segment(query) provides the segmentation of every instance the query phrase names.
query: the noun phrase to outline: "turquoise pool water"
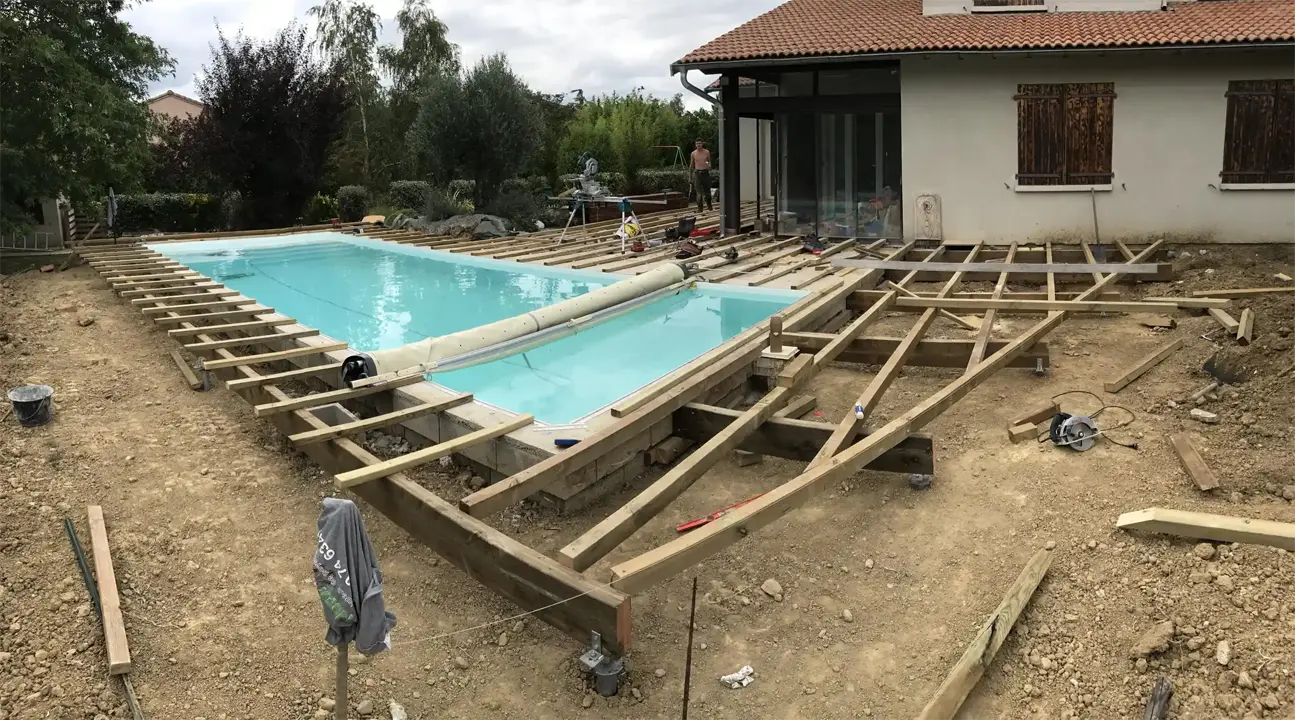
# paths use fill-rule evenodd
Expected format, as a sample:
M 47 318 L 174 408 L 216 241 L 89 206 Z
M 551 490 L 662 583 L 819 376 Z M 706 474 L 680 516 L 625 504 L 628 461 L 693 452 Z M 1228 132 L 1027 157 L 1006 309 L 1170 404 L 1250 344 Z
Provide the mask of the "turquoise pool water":
M 595 290 L 621 278 L 615 275 L 543 267 L 408 247 L 336 233 L 315 233 L 260 239 L 157 244 L 152 248 L 231 288 L 359 350 L 387 349 L 507 318 Z M 533 414 L 542 423 L 559 424 L 575 423 L 677 368 L 794 302 L 803 292 L 732 288 L 704 285 L 653 302 L 581 332 L 507 358 L 460 370 L 429 375 L 429 379 L 453 390 L 474 393 L 477 400 L 513 411 Z

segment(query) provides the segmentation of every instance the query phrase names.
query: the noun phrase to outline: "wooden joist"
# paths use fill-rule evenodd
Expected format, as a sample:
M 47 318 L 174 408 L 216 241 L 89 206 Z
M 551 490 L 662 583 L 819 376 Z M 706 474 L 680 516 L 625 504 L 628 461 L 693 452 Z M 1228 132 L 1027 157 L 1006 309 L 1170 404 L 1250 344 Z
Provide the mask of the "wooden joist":
M 992 333 L 994 323 L 997 310 L 992 308 L 987 310 L 981 322 L 981 326 L 965 367 L 968 371 L 984 359 Z M 1002 272 L 996 282 L 991 298 L 995 300 L 1002 299 L 1010 273 Z M 1018 248 L 1018 244 L 1014 240 L 1010 246 L 1004 264 L 1013 264 Z
M 221 284 L 199 279 L 191 284 L 154 288 L 133 289 L 120 291 L 118 295 L 123 298 L 141 298 L 147 295 L 168 295 L 172 293 L 184 294 L 200 290 L 215 289 L 224 289 Z
M 201 320 L 221 320 L 235 318 L 255 317 L 271 314 L 275 312 L 273 308 L 261 306 L 242 308 L 233 310 L 201 313 L 179 314 L 171 314 L 155 317 L 154 322 L 159 325 L 181 324 Z M 180 310 L 187 310 L 186 306 L 182 305 L 167 309 Z M 164 301 L 166 298 L 158 298 Z
M 348 345 L 344 342 L 334 342 L 320 345 L 306 346 L 286 350 L 214 360 L 204 360 L 204 370 L 215 370 L 245 365 L 253 365 L 347 349 Z
M 186 382 L 192 390 L 202 390 L 203 384 L 197 377 L 192 368 L 182 355 L 179 350 L 172 350 L 171 355 L 174 361 L 181 372 Z
M 1010 265 L 1000 262 L 971 262 L 970 256 L 967 262 L 936 262 L 869 259 L 865 258 L 833 260 L 833 264 L 842 267 L 888 270 L 982 273 L 1029 273 L 1088 274 L 1092 273 L 1155 274 L 1161 272 L 1161 265 L 1153 263 L 1129 265 L 1125 263 L 1015 263 Z
M 159 315 L 176 311 L 192 312 L 198 310 L 211 310 L 235 307 L 252 304 L 252 300 L 245 298 L 235 299 L 219 300 L 208 302 L 167 305 L 140 308 L 140 312 L 146 315 Z
M 906 366 L 954 368 L 965 367 L 975 344 L 972 340 L 926 338 L 920 341 L 913 353 L 906 362 Z M 871 365 L 882 365 L 894 352 L 903 338 L 893 336 L 871 337 L 855 338 L 844 344 L 843 350 L 836 359 L 841 362 Z M 839 335 L 825 333 L 791 332 L 783 334 L 784 342 L 807 352 L 815 352 L 836 339 L 844 336 L 844 330 Z M 1050 351 L 1047 342 L 1040 342 L 1008 363 L 1007 367 L 1034 369 L 1040 360 L 1045 368 L 1050 367 Z M 1007 345 L 1007 341 L 992 341 L 986 345 L 989 355 Z
M 425 378 L 421 375 L 410 375 L 383 384 L 356 388 L 344 388 L 320 393 L 316 393 L 297 398 L 254 406 L 254 415 L 260 417 L 293 410 L 310 408 L 337 402 L 343 402 L 422 382 Z
M 170 272 L 154 273 L 143 275 L 135 275 L 122 278 L 107 278 L 114 288 L 123 287 L 135 287 L 142 283 L 147 283 L 153 281 L 176 281 L 191 280 L 202 277 L 199 273 L 189 270 L 176 270 Z
M 92 504 L 88 509 L 88 521 L 96 579 L 99 595 L 109 675 L 129 674 L 132 665 L 113 562 L 102 507 Z
M 950 384 L 838 454 L 747 504 L 733 510 L 718 520 L 696 529 L 657 548 L 612 568 L 613 586 L 625 592 L 637 592 L 705 559 L 739 541 L 753 531 L 770 523 L 802 505 L 823 489 L 845 479 L 898 443 L 911 432 L 925 426 L 1015 357 L 1062 323 L 1067 315 L 1064 311 L 1050 314 L 1020 335 L 1005 347 Z M 1083 300 L 1099 292 L 1120 275 L 1113 272 L 1080 296 Z M 1158 250 L 1163 241 L 1157 241 L 1135 256 L 1134 261 L 1145 259 Z
M 1249 345 L 1253 340 L 1253 334 L 1254 312 L 1249 308 L 1243 308 L 1236 333 L 1236 337 L 1239 344 L 1244 345 Z
M 1185 344 L 1187 338 L 1179 338 L 1154 351 L 1142 358 L 1120 376 L 1113 380 L 1104 383 L 1104 390 L 1109 393 L 1117 393 L 1138 378 L 1172 354 Z
M 1240 327 L 1239 321 L 1234 318 L 1223 309 L 1215 308 L 1209 308 L 1207 313 L 1224 327 L 1227 333 L 1235 335 Z
M 170 337 L 177 338 L 187 337 L 200 334 L 215 334 L 246 331 L 293 324 L 297 322 L 294 318 L 282 317 L 282 318 L 247 321 L 188 328 L 181 328 L 171 329 L 166 332 Z
M 221 297 L 238 296 L 239 292 L 235 290 L 223 289 L 213 287 L 196 293 L 173 295 L 166 296 L 164 299 L 167 303 L 185 301 L 212 300 Z M 130 300 L 133 305 L 148 305 L 158 302 L 157 298 L 138 297 Z
M 1188 308 L 1225 307 L 1228 301 L 1211 298 L 1205 298 L 1181 301 L 1153 302 L 1138 301 L 1024 300 L 1009 299 L 947 298 L 918 297 L 914 298 L 898 298 L 898 307 L 956 309 L 982 311 L 990 309 L 1021 312 L 1042 312 L 1061 311 L 1086 312 L 1163 312 L 1181 307 Z
M 524 414 L 502 423 L 480 429 L 461 436 L 384 461 L 358 469 L 337 474 L 335 480 L 336 488 L 349 488 L 413 468 L 452 454 L 462 449 L 497 438 L 531 424 L 533 420 L 532 415 Z
M 993 661 L 1023 610 L 1028 603 L 1050 567 L 1051 555 L 1047 550 L 1039 550 L 1029 560 L 998 606 L 918 716 L 918 720 L 952 720 L 966 699 Z
M 1257 295 L 1295 292 L 1295 286 L 1287 286 L 1283 287 L 1252 288 L 1242 289 L 1210 290 L 1200 290 L 1191 292 L 1193 297 L 1220 298 L 1241 298 Z
M 1190 441 L 1186 434 L 1180 432 L 1170 436 L 1171 445 L 1182 463 L 1184 469 L 1200 490 L 1207 491 L 1219 488 L 1219 483 L 1214 474 L 1206 464 Z
M 1115 524 L 1119 529 L 1161 533 L 1196 539 L 1263 545 L 1295 551 L 1295 523 L 1288 523 L 1152 507 L 1142 510 L 1122 513 Z
M 245 336 L 188 343 L 183 346 L 193 352 L 198 353 L 216 349 L 258 345 L 268 345 L 276 342 L 294 340 L 307 337 L 319 336 L 320 331 L 312 328 L 307 328 L 299 330 L 251 336 Z M 202 329 L 210 333 L 217 332 L 208 327 Z
M 333 362 L 271 374 L 258 374 L 252 377 L 230 379 L 225 386 L 233 392 L 268 384 L 273 384 L 285 381 L 303 380 L 307 378 L 340 373 L 343 363 L 339 362 Z
M 960 316 L 942 308 L 937 311 L 940 316 L 949 319 L 965 329 L 977 331 L 980 329 L 980 324 L 976 320 Z M 893 282 L 887 281 L 886 287 L 895 291 L 906 298 L 920 298 L 920 296 L 905 288 L 900 286 Z
M 289 441 L 296 446 L 306 445 L 373 430 L 382 429 L 424 416 L 441 412 L 473 401 L 473 394 L 462 394 L 439 401 L 419 404 L 391 412 L 339 425 L 334 425 L 324 429 L 313 430 L 295 434 L 289 437 Z

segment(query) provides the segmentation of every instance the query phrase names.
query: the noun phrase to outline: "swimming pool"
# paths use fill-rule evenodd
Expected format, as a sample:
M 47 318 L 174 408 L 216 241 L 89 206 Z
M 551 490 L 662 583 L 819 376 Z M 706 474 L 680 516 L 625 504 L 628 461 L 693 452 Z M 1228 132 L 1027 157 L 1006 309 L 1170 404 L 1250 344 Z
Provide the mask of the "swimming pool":
M 252 239 L 156 244 L 149 247 L 241 293 L 363 351 L 382 350 L 508 318 L 604 287 L 624 277 L 607 273 L 579 271 L 468 256 L 327 232 Z M 431 381 L 456 391 L 473 393 L 477 400 L 511 411 L 529 413 L 547 425 L 576 423 L 661 377 L 796 301 L 803 292 L 702 285 L 655 301 L 574 334 L 515 355 L 468 368 L 428 376 Z

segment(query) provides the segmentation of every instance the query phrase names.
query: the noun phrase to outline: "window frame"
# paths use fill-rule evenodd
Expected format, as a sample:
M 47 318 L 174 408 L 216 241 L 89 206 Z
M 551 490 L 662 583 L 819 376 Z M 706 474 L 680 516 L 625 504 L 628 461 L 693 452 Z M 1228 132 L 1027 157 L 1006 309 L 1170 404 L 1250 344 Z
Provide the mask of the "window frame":
M 1086 83 L 1021 83 L 1013 97 L 1017 105 L 1017 153 L 1016 190 L 1023 192 L 1050 192 L 1072 190 L 1109 190 L 1113 182 L 1114 103 L 1117 96 L 1114 82 L 1090 82 Z
M 1226 102 L 1222 165 L 1219 175 L 1220 185 L 1232 189 L 1259 189 L 1295 187 L 1295 126 L 1295 79 L 1272 78 L 1259 80 L 1231 80 L 1224 95 Z M 1246 140 L 1262 145 L 1245 149 Z M 1248 111 L 1259 115 L 1243 119 L 1243 113 Z M 1254 163 L 1261 166 L 1246 169 L 1245 163 Z M 1259 133 L 1253 137 L 1247 137 L 1246 130 Z M 1278 134 L 1279 127 L 1285 130 L 1284 136 Z M 1289 163 L 1287 167 L 1276 166 Z

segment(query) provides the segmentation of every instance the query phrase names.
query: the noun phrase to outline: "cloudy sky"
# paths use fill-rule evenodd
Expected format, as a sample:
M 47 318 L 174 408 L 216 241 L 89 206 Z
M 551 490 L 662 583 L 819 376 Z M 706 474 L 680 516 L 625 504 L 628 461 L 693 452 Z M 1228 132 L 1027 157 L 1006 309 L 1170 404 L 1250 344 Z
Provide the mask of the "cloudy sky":
M 450 40 L 459 46 L 465 66 L 486 54 L 506 52 L 513 66 L 532 87 L 545 92 L 566 92 L 580 87 L 588 95 L 614 91 L 626 92 L 641 86 L 655 94 L 668 97 L 682 90 L 677 76 L 671 78 L 668 65 L 696 47 L 776 5 L 783 0 L 652 0 L 631 5 L 613 0 L 432 0 L 432 8 L 448 27 Z M 195 76 L 208 61 L 217 23 L 228 35 L 240 30 L 256 39 L 269 37 L 293 20 L 305 22 L 306 11 L 316 0 L 150 0 L 128 10 L 125 16 L 138 32 L 149 35 L 176 59 L 175 75 L 156 84 L 155 93 L 169 89 L 192 96 Z M 402 0 L 368 0 L 383 18 L 382 42 L 398 41 L 394 18 Z M 691 107 L 702 102 L 686 92 L 684 98 Z M 690 80 L 701 87 L 702 77 L 693 72 Z

